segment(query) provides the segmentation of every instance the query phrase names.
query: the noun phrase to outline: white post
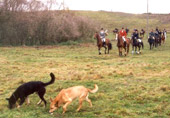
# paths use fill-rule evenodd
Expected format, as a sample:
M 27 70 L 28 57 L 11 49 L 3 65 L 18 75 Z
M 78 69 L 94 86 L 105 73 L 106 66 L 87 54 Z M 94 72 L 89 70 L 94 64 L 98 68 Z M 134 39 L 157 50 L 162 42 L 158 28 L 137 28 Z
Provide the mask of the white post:
M 64 0 L 63 1 L 63 10 L 65 10 L 65 4 Z
M 149 35 L 149 28 L 148 30 L 149 26 L 148 27 L 149 24 L 149 11 L 148 13 L 149 6 L 148 1 L 150 0 L 147 0 L 147 39 Z

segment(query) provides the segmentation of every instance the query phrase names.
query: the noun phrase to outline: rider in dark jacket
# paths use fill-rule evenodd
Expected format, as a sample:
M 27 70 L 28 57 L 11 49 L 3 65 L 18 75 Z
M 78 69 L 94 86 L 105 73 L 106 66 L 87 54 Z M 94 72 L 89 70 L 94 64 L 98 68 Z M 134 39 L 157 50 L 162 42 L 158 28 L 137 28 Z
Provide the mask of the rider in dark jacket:
M 150 40 L 155 40 L 155 33 L 153 32 L 153 28 L 149 34 L 148 42 Z
M 116 27 L 114 31 L 116 34 L 118 31 L 118 29 Z
M 158 28 L 157 26 L 156 28 L 155 37 L 157 38 L 161 37 L 161 33 L 162 33 Z
M 134 33 L 134 38 L 137 39 L 139 38 L 139 34 L 137 29 Z
M 151 32 L 149 34 L 150 37 L 154 37 L 155 35 L 155 34 L 152 29 Z
M 133 44 L 135 44 L 139 38 L 139 34 L 137 29 L 135 29 L 132 35 Z
M 129 30 L 127 27 L 125 30 L 128 35 Z

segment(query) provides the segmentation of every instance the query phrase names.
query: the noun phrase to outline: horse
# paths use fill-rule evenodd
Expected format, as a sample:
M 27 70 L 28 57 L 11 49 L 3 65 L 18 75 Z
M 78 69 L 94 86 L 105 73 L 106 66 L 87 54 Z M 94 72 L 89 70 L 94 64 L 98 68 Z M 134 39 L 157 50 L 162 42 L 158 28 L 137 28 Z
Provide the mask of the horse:
M 164 45 L 165 41 L 165 35 L 162 31 L 161 39 Z
M 115 40 L 117 40 L 117 36 L 119 31 L 120 30 L 116 28 L 113 30 L 113 34 L 115 34 Z
M 155 37 L 154 36 L 150 36 L 148 39 L 148 42 L 150 46 L 150 50 L 154 48 L 153 47 L 155 46 Z
M 117 40 L 117 45 L 119 53 L 119 56 L 122 56 L 122 49 L 126 50 L 125 51 L 125 54 L 123 55 L 127 56 L 129 52 L 129 48 L 131 41 L 129 38 L 126 38 L 126 41 L 124 42 L 121 35 L 119 33 L 117 34 L 117 38 L 118 42 Z
M 144 29 L 143 32 L 141 29 L 140 36 L 143 37 L 144 37 L 145 33 Z
M 155 47 L 157 47 L 161 45 L 161 37 L 158 33 L 155 37 Z
M 144 43 L 143 45 L 142 37 L 141 37 L 138 39 L 134 38 L 134 40 L 133 38 L 131 44 L 132 42 L 132 55 L 134 52 L 134 47 L 135 49 L 136 54 L 142 53 L 141 52 L 141 46 L 143 50 L 144 46 Z M 137 50 L 138 47 L 138 52 Z
M 105 55 L 106 53 L 107 48 L 108 49 L 108 53 L 109 55 L 109 50 L 113 49 L 112 48 L 112 45 L 110 40 L 108 39 L 106 39 L 105 44 L 105 46 L 103 43 L 101 38 L 100 37 L 98 32 L 96 32 L 94 36 L 94 39 L 97 39 L 97 43 L 99 54 L 100 56 L 101 54 L 100 48 L 101 49 L 103 46 L 105 49 Z

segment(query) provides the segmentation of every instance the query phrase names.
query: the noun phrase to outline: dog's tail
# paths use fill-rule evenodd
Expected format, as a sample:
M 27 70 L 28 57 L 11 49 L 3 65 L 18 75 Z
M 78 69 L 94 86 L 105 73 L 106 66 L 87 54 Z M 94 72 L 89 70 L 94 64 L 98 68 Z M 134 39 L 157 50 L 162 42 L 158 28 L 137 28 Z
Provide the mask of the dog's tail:
M 98 86 L 96 84 L 94 85 L 95 87 L 93 90 L 89 89 L 87 90 L 91 93 L 96 93 L 98 90 Z
M 44 82 L 44 86 L 46 86 L 54 83 L 55 79 L 55 75 L 52 73 L 50 73 L 51 79 L 49 82 L 45 83 Z

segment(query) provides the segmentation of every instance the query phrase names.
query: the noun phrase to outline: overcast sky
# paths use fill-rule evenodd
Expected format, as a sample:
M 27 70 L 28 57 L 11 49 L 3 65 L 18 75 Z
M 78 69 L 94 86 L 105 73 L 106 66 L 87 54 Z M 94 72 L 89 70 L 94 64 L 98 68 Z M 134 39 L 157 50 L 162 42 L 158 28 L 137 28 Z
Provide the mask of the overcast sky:
M 147 11 L 147 0 L 64 0 L 66 6 L 71 10 L 89 10 L 94 11 L 103 10 L 117 12 L 136 13 L 134 14 L 142 13 L 146 13 Z M 149 0 L 149 12 L 154 13 L 170 13 L 170 0 Z M 62 0 L 56 0 L 59 2 L 64 1 Z

